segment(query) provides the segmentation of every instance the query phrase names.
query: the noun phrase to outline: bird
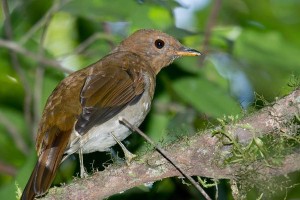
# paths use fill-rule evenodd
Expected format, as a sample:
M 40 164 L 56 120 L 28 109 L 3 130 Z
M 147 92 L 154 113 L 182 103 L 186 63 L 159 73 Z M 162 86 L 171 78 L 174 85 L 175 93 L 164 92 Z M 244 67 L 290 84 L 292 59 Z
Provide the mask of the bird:
M 177 58 L 184 56 L 201 56 L 200 52 L 194 49 L 186 47 L 173 37 L 165 33 L 158 30 L 148 29 L 140 29 L 125 39 L 108 54 L 96 62 L 82 69 L 72 73 L 61 81 L 51 94 L 48 99 L 44 108 L 37 133 L 36 142 L 36 149 L 38 158 L 36 164 L 21 196 L 21 200 L 30 200 L 43 195 L 49 190 L 61 162 L 74 153 L 78 153 L 80 160 L 80 172 L 82 177 L 85 174 L 83 165 L 82 154 L 100 151 L 109 151 L 111 147 L 117 143 L 121 144 L 121 141 L 131 134 L 131 130 L 119 121 L 120 118 L 126 119 L 130 124 L 137 127 L 140 126 L 150 109 L 155 89 L 156 81 L 156 76 L 161 69 L 169 65 Z

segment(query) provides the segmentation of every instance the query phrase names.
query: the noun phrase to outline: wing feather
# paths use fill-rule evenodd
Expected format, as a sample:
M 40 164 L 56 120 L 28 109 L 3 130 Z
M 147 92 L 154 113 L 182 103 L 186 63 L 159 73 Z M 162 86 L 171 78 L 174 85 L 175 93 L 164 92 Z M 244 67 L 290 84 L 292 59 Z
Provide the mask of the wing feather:
M 98 124 L 104 123 L 120 112 L 129 104 L 134 101 L 136 101 L 140 98 L 144 91 L 145 84 L 142 71 L 135 66 L 126 66 L 128 67 L 120 66 L 115 67 L 100 73 L 91 75 L 87 78 L 81 92 L 80 97 L 80 101 L 83 109 L 76 123 L 75 128 L 78 133 L 82 135 L 86 133 L 89 129 Z

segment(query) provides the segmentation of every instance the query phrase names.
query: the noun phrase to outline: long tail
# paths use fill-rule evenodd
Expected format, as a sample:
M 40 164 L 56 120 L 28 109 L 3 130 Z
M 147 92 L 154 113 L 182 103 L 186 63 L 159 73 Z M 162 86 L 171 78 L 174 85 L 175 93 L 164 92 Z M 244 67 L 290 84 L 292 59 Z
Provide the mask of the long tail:
M 45 183 L 44 181 L 44 185 L 42 189 L 41 185 L 38 185 L 37 182 L 39 171 L 43 171 L 47 169 L 46 168 L 42 169 L 41 165 L 38 160 L 31 175 L 23 192 L 21 198 L 21 200 L 32 200 L 37 196 L 39 196 L 43 194 L 47 191 L 50 186 L 51 185 L 47 185 L 52 183 L 52 181 L 46 185 L 45 186 L 46 181 Z
M 26 186 L 21 197 L 21 200 L 32 200 L 36 197 L 40 196 L 46 193 L 50 187 L 56 174 L 58 168 L 60 164 L 65 150 L 68 143 L 69 136 L 70 135 L 64 132 L 60 132 L 57 135 L 57 130 L 48 135 L 48 141 L 47 145 L 43 147 L 39 156 L 38 160 Z

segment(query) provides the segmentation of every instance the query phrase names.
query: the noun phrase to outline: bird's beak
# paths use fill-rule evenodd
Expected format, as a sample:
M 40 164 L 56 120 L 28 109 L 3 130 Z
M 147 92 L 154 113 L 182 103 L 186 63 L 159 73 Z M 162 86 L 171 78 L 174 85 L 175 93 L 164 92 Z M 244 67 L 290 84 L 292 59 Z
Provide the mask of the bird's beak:
M 198 56 L 202 55 L 200 52 L 194 49 L 189 48 L 185 47 L 183 47 L 179 49 L 176 53 L 178 56 Z

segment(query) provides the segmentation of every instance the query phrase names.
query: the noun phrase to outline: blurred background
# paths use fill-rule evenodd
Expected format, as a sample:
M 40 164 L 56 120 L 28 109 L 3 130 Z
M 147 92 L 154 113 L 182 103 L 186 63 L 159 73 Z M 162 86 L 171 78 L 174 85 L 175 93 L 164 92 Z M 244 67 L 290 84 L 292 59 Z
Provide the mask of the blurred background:
M 159 74 L 157 81 L 157 87 L 152 109 L 141 129 L 157 142 L 173 141 L 184 135 L 191 135 L 212 125 L 218 125 L 218 119 L 227 116 L 241 117 L 261 108 L 277 98 L 289 93 L 299 85 L 300 61 L 300 0 L 263 0 L 259 1 L 243 0 L 132 0 L 125 1 L 119 0 L 110 1 L 102 0 L 84 1 L 80 0 L 1 0 L 0 22 L 0 177 L 0 199 L 16 199 L 17 187 L 24 188 L 36 160 L 35 143 L 36 132 L 43 108 L 48 97 L 57 84 L 69 73 L 87 66 L 95 62 L 112 50 L 120 41 L 135 31 L 142 28 L 158 29 L 174 36 L 187 46 L 205 53 L 202 58 L 186 58 L 178 60 Z M 171 178 L 156 182 L 149 186 L 141 186 L 109 198 L 114 199 L 200 199 L 199 194 L 193 187 L 185 185 L 179 178 Z M 289 184 L 272 193 L 272 199 L 300 199 L 299 172 L 288 175 L 284 180 Z M 74 155 L 62 164 L 53 185 L 70 182 L 73 176 L 77 176 L 79 170 L 78 157 Z M 84 157 L 85 165 L 90 172 L 94 169 L 102 170 L 104 166 L 117 160 L 109 153 L 91 153 Z M 138 154 L 146 151 L 150 147 L 138 136 L 133 134 L 124 142 L 131 151 Z M 230 188 L 229 180 L 220 180 L 218 187 L 218 199 L 227 200 L 233 199 Z M 257 188 L 246 190 L 247 199 L 259 199 L 261 194 Z M 123 154 L 118 147 L 114 147 L 114 154 L 122 158 Z M 212 197 L 216 195 L 216 188 L 212 187 L 207 190 Z

